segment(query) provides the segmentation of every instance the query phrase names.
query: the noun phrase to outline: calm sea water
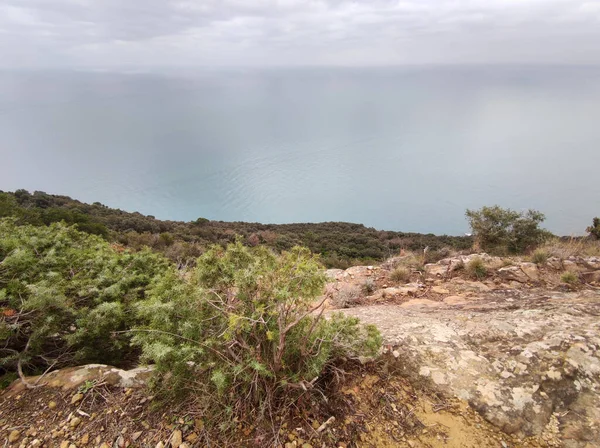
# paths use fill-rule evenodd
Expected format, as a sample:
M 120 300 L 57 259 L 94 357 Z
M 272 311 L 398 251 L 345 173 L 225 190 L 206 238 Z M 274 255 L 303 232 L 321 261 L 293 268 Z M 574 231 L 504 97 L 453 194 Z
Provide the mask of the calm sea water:
M 0 73 L 0 190 L 41 190 L 168 219 L 191 220 L 201 216 L 212 219 L 269 222 L 352 221 L 383 229 L 456 234 L 468 231 L 464 209 L 496 204 L 517 209 L 535 208 L 547 213 L 547 228 L 561 234 L 581 233 L 600 212 L 600 68 L 520 67 L 402 68 L 398 69 L 325 69 L 200 71 L 159 74 L 59 72 Z

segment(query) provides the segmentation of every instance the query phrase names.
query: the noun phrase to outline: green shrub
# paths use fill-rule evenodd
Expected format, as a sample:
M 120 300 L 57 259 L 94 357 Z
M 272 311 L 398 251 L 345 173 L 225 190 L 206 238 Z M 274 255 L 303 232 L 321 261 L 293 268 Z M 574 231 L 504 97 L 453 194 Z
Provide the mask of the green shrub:
M 0 368 L 14 372 L 19 366 L 27 373 L 42 371 L 51 366 L 58 367 L 86 362 L 97 362 L 119 364 L 131 351 L 128 334 L 114 334 L 134 324 L 130 305 L 144 297 L 144 290 L 169 264 L 164 258 L 147 250 L 134 254 L 127 252 L 120 253 L 99 237 L 87 234 L 62 224 L 53 224 L 47 227 L 19 226 L 11 219 L 0 219 L 0 338 L 3 342 L 0 348 Z
M 480 258 L 474 258 L 468 262 L 465 267 L 466 272 L 468 276 L 474 279 L 480 280 L 484 279 L 487 275 L 487 269 L 482 259 Z
M 578 283 L 579 283 L 579 278 L 576 273 L 575 273 L 571 271 L 565 271 L 561 276 L 561 280 L 562 282 L 570 285 L 574 285 Z
M 590 235 L 592 237 L 598 240 L 600 239 L 600 218 L 596 217 L 595 217 L 591 226 L 586 229 L 586 230 Z
M 399 267 L 395 269 L 390 273 L 390 280 L 391 280 L 398 283 L 407 283 L 410 279 L 410 271 L 405 268 Z
M 546 251 L 542 249 L 539 249 L 535 250 L 531 257 L 531 261 L 536 264 L 541 265 L 545 264 L 547 261 L 549 257 L 549 253 Z
M 479 210 L 467 210 L 466 215 L 473 233 L 480 248 L 488 252 L 501 255 L 508 253 L 514 254 L 523 253 L 534 248 L 548 239 L 552 234 L 538 226 L 545 220 L 545 216 L 538 211 L 530 210 L 524 213 L 502 208 L 498 206 L 492 207 L 483 207 Z
M 361 326 L 358 320 L 335 314 L 325 319 L 319 311 L 324 299 L 314 302 L 322 293 L 326 280 L 320 262 L 306 249 L 296 247 L 278 256 L 265 247 L 247 248 L 238 241 L 223 248 L 214 246 L 198 259 L 192 276 L 184 276 L 172 269 L 148 291 L 148 299 L 137 304 L 137 314 L 147 323 L 135 330 L 134 342 L 141 346 L 144 360 L 156 363 L 164 390 L 194 392 L 204 406 L 205 415 L 220 416 L 209 420 L 223 422 L 219 429 L 224 430 L 237 419 L 260 419 L 272 413 L 278 406 L 289 405 L 301 394 L 314 388 L 316 380 L 333 361 L 341 357 L 349 358 L 376 355 L 382 340 L 375 326 Z

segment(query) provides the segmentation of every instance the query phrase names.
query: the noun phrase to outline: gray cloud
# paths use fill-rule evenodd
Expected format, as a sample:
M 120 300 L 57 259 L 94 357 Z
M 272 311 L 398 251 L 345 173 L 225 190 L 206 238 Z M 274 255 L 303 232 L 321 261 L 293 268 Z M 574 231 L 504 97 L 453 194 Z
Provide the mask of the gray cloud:
M 5 0 L 0 6 L 0 67 L 106 67 L 285 65 L 388 65 L 412 63 L 491 63 L 514 62 L 543 63 L 600 63 L 600 0 L 371 0 L 367 1 L 325 0 Z

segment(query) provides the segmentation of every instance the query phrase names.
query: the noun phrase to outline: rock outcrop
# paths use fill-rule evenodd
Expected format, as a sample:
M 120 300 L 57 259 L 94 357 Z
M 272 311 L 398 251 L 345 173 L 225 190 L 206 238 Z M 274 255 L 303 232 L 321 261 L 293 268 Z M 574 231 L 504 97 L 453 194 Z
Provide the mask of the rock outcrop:
M 101 382 L 110 386 L 125 388 L 129 388 L 142 387 L 146 385 L 152 374 L 153 370 L 153 366 L 144 366 L 129 370 L 125 370 L 102 364 L 90 364 L 82 366 L 66 368 L 50 372 L 43 376 L 32 377 L 26 378 L 29 384 L 37 386 L 43 385 L 50 388 L 59 388 L 65 390 L 70 390 L 75 389 L 85 383 L 94 381 Z M 3 393 L 8 396 L 17 394 L 27 389 L 26 385 L 18 379 Z M 76 394 L 73 399 L 79 396 Z
M 596 447 L 600 436 L 600 293 L 587 291 L 583 293 L 569 293 L 541 295 L 529 294 L 518 297 L 492 294 L 476 298 L 449 296 L 441 303 L 414 298 L 400 306 L 371 306 L 349 309 L 344 312 L 379 326 L 387 344 L 404 367 L 406 374 L 417 380 L 426 380 L 439 390 L 466 400 L 488 420 L 506 432 L 522 436 L 541 435 L 551 440 L 557 437 L 566 448 Z

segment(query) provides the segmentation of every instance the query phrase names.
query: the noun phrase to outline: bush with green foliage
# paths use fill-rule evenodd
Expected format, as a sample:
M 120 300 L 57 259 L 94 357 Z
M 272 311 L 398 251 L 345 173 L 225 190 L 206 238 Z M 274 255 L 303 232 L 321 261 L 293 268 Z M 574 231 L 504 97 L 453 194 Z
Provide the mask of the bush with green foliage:
M 492 207 L 483 207 L 478 210 L 467 210 L 466 215 L 473 233 L 481 249 L 494 254 L 514 254 L 523 253 L 534 248 L 548 239 L 552 234 L 538 226 L 545 220 L 545 216 L 539 212 L 531 209 L 526 212 L 519 212 L 497 206 Z
M 589 226 L 586 230 L 592 237 L 598 240 L 600 240 L 600 218 L 596 217 L 595 217 L 591 226 Z
M 465 266 L 465 270 L 468 276 L 472 278 L 477 280 L 481 280 L 486 277 L 488 272 L 484 262 L 481 258 L 475 257 L 468 262 Z
M 382 340 L 375 326 L 361 326 L 357 319 L 344 317 L 340 313 L 323 318 L 323 299 L 316 300 L 323 292 L 326 279 L 321 265 L 308 249 L 297 247 L 277 255 L 264 246 L 249 249 L 238 241 L 225 247 L 214 246 L 198 259 L 192 276 L 184 276 L 172 269 L 148 291 L 148 299 L 136 305 L 138 315 L 147 323 L 135 329 L 134 342 L 142 347 L 143 359 L 156 364 L 159 372 L 165 373 L 162 390 L 195 391 L 195 396 L 203 398 L 207 413 L 223 413 L 211 420 L 233 423 L 235 417 L 248 419 L 265 417 L 278 406 L 291 403 L 301 394 L 313 388 L 316 380 L 335 359 L 376 355 Z
M 144 291 L 167 267 L 168 261 L 159 255 L 147 250 L 136 253 L 115 250 L 103 239 L 57 223 L 47 227 L 19 226 L 14 219 L 0 219 L 0 352 L 0 370 L 32 373 L 82 362 L 122 363 L 132 352 L 129 342 L 130 335 L 114 333 L 130 328 L 135 322 L 131 310 L 133 304 L 144 297 Z
M 571 271 L 565 271 L 561 276 L 561 281 L 564 283 L 571 285 L 575 285 L 579 282 L 579 278 L 577 274 Z

